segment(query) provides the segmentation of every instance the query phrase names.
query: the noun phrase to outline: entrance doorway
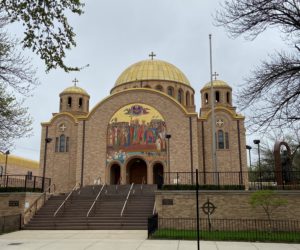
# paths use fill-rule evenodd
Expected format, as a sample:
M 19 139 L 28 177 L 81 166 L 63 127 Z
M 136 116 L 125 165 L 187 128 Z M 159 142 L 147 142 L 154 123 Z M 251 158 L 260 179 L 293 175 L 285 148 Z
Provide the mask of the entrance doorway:
M 131 160 L 130 160 L 127 165 L 127 173 L 129 184 L 133 183 L 136 184 L 142 184 L 143 180 L 144 180 L 145 185 L 147 182 L 147 165 L 145 161 L 139 158 L 135 158 Z
M 120 165 L 118 164 L 113 164 L 110 169 L 110 184 L 113 185 L 119 184 L 120 176 Z
M 163 185 L 164 180 L 163 171 L 163 165 L 160 163 L 155 163 L 153 167 L 153 184 L 158 184 L 159 186 Z

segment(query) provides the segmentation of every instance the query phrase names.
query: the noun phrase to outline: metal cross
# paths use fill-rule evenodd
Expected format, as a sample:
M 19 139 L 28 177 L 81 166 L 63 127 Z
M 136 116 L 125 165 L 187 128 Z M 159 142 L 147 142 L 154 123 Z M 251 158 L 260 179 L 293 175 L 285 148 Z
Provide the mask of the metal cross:
M 214 80 L 217 80 L 217 76 L 218 76 L 220 75 L 216 73 L 218 72 L 214 72 L 212 75 L 214 78 Z
M 74 86 L 77 86 L 75 85 L 79 82 L 76 78 L 71 82 L 74 82 Z
M 153 53 L 155 52 L 151 52 L 149 55 L 149 58 L 150 56 L 152 61 L 153 59 L 153 58 L 157 55 Z
M 217 120 L 216 124 L 218 127 L 222 127 L 224 125 L 224 121 L 222 119 L 218 119 L 220 120 Z
M 60 130 L 64 132 L 64 131 L 66 128 L 66 127 L 63 123 L 60 127 Z

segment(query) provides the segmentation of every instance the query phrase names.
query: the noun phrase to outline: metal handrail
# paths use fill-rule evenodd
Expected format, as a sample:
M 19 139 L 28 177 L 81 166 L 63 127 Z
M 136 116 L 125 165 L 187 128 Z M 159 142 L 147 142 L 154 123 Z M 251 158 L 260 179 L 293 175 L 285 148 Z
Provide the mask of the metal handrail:
M 120 215 L 122 218 L 123 214 L 123 213 L 127 203 L 129 197 L 134 184 L 135 183 L 132 183 L 128 193 L 125 201 Z
M 143 188 L 143 186 L 145 183 L 145 176 L 143 176 L 142 181 L 141 188 L 141 192 Z
M 97 201 L 99 196 L 100 196 L 101 193 L 104 188 L 104 186 L 107 184 L 103 184 L 105 185 L 102 185 L 102 187 L 99 192 L 94 201 L 87 214 L 86 217 L 88 217 L 93 208 Z
M 23 215 L 24 221 L 24 225 L 25 223 L 25 219 L 27 218 L 25 218 L 27 213 L 32 211 L 32 208 L 35 207 L 35 214 L 37 210 L 37 205 L 39 201 L 43 196 L 44 198 L 43 204 L 45 203 L 46 197 L 47 192 L 51 193 L 51 189 L 53 186 L 53 192 L 55 192 L 55 184 L 53 183 L 34 201 L 28 209 L 26 209 Z
M 64 207 L 64 205 L 69 198 L 76 189 L 77 191 L 77 186 L 81 184 L 79 183 L 77 183 L 73 188 L 71 191 L 62 203 L 55 212 L 53 216 L 54 217 L 55 217 L 61 208 L 63 205 Z
M 152 213 L 154 216 L 156 209 L 156 200 L 154 203 L 153 209 L 153 213 Z

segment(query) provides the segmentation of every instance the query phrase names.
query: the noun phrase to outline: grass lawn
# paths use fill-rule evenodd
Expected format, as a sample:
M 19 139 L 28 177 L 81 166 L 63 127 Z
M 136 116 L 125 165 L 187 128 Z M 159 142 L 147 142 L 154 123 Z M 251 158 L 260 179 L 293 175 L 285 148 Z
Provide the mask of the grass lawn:
M 232 241 L 251 241 L 274 242 L 300 242 L 300 232 L 268 232 L 242 231 L 238 232 L 226 231 L 200 231 L 200 239 L 205 240 L 209 240 Z M 157 239 L 176 239 L 193 240 L 197 240 L 197 230 L 187 230 L 165 229 L 158 229 L 150 238 Z

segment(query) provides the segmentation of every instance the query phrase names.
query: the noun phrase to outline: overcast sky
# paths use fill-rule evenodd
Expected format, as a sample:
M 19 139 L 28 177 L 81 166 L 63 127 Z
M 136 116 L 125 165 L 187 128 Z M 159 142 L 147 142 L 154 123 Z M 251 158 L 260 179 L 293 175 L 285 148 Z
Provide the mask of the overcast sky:
M 168 61 L 182 70 L 189 80 L 196 93 L 195 97 L 196 111 L 200 110 L 200 90 L 204 84 L 210 81 L 209 68 L 209 43 L 208 34 L 212 34 L 213 42 L 213 71 L 218 71 L 219 77 L 233 87 L 234 92 L 239 89 L 244 79 L 257 64 L 275 49 L 279 50 L 284 46 L 278 32 L 274 30 L 263 34 L 254 41 L 247 41 L 242 38 L 233 40 L 227 37 L 224 28 L 213 26 L 213 15 L 220 6 L 218 0 L 150 0 L 86 0 L 85 13 L 81 16 L 71 16 L 69 20 L 76 34 L 77 47 L 72 49 L 67 55 L 67 63 L 73 66 L 83 66 L 87 64 L 91 65 L 80 72 L 66 73 L 61 70 L 54 70 L 47 74 L 42 61 L 30 51 L 25 53 L 32 57 L 33 66 L 38 69 L 38 77 L 41 83 L 33 92 L 33 96 L 25 101 L 34 120 L 33 127 L 33 136 L 16 141 L 15 149 L 11 150 L 13 154 L 39 161 L 41 125 L 39 124 L 50 120 L 53 112 L 58 112 L 59 104 L 59 94 L 67 87 L 73 85 L 72 80 L 76 77 L 79 81 L 78 85 L 86 90 L 91 96 L 91 108 L 109 94 L 110 90 L 118 77 L 127 67 L 136 62 L 150 58 L 147 56 L 152 50 L 157 55 L 157 59 Z M 22 37 L 22 31 L 20 25 L 13 25 L 9 31 L 16 33 L 18 37 Z M 251 142 L 255 135 L 247 137 L 247 143 L 252 144 Z

